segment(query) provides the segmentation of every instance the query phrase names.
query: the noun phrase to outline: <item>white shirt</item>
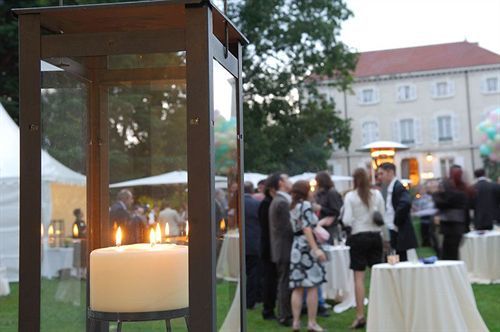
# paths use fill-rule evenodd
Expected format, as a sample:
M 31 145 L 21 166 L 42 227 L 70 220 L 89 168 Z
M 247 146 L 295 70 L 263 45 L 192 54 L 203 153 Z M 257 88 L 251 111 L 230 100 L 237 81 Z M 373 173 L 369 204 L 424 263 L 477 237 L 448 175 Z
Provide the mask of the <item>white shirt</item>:
M 396 183 L 397 179 L 395 176 L 387 188 L 387 193 L 385 207 L 386 207 L 385 211 L 384 220 L 388 228 L 388 229 L 392 230 L 397 231 L 397 226 L 395 226 L 394 221 L 395 215 L 395 211 L 392 204 L 392 194 L 394 189 L 395 181 Z
M 371 189 L 370 209 L 363 203 L 356 190 L 347 193 L 344 202 L 344 212 L 342 220 L 345 225 L 352 227 L 352 234 L 363 232 L 377 232 L 381 231 L 382 227 L 376 225 L 373 221 L 373 211 L 379 211 L 383 216 L 385 211 L 384 206 L 384 200 L 379 190 Z

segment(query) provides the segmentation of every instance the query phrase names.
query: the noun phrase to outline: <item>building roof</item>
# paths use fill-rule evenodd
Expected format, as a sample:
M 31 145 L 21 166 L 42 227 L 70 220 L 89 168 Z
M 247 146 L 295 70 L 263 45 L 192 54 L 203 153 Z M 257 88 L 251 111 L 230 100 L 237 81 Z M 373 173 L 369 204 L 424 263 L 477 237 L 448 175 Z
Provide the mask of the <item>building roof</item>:
M 479 66 L 496 64 L 500 64 L 500 55 L 480 47 L 477 43 L 470 43 L 466 41 L 460 42 L 405 48 L 365 52 L 360 53 L 359 59 L 354 75 L 356 77 L 362 77 L 426 71 Z

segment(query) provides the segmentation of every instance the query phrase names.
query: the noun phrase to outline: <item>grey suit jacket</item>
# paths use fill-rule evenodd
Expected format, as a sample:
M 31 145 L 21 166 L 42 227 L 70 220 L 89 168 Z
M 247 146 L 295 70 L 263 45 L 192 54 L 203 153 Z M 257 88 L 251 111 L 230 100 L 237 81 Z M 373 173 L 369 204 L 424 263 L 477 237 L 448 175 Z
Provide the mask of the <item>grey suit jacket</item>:
M 290 263 L 290 254 L 293 241 L 293 232 L 290 220 L 290 205 L 286 198 L 279 194 L 277 194 L 272 201 L 269 210 L 269 220 L 271 252 L 271 260 L 275 263 Z

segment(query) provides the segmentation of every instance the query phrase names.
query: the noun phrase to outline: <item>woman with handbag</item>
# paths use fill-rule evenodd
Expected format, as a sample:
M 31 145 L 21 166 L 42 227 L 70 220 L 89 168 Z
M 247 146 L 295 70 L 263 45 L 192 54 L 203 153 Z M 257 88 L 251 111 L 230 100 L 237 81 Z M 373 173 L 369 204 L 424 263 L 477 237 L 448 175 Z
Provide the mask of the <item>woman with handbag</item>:
M 364 313 L 364 306 L 365 290 L 364 286 L 365 270 L 367 266 L 370 267 L 382 261 L 382 253 L 383 245 L 381 236 L 383 223 L 382 217 L 385 211 L 384 200 L 381 194 L 378 190 L 370 188 L 370 181 L 367 173 L 363 168 L 359 168 L 354 171 L 353 178 L 354 190 L 348 193 L 345 198 L 344 205 L 343 224 L 352 228 L 351 236 L 347 240 L 347 245 L 350 246 L 350 268 L 354 270 L 355 282 L 356 312 L 356 320 L 352 323 L 351 328 L 361 328 L 366 325 L 366 321 Z
M 320 248 L 313 233 L 313 229 L 317 225 L 318 220 L 311 207 L 311 203 L 308 200 L 310 192 L 310 187 L 308 181 L 296 181 L 292 187 L 291 193 L 292 199 L 290 215 L 294 236 L 290 258 L 290 287 L 292 290 L 291 302 L 293 317 L 293 331 L 300 331 L 300 318 L 303 298 L 304 288 L 308 289 L 306 302 L 308 315 L 308 331 L 320 332 L 324 330 L 317 324 L 316 319 L 318 300 L 318 287 L 325 282 L 325 270 L 322 263 L 326 260 L 325 254 Z

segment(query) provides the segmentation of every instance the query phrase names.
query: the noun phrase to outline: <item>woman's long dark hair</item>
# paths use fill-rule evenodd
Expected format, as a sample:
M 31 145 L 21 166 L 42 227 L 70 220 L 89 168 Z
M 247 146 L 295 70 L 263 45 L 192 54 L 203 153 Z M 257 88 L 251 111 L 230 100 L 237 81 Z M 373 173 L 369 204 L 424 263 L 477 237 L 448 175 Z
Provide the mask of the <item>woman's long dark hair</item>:
M 354 188 L 357 192 L 362 202 L 369 208 L 370 206 L 370 200 L 372 194 L 370 188 L 370 183 L 368 175 L 364 168 L 359 168 L 354 171 L 353 178 Z
M 463 171 L 460 165 L 454 165 L 450 167 L 449 175 L 449 179 L 451 186 L 452 186 L 458 190 L 463 192 L 466 193 L 469 198 L 470 198 L 474 195 L 474 191 L 472 187 L 471 187 L 464 181 L 463 177 Z
M 293 209 L 300 201 L 307 200 L 310 189 L 309 181 L 301 180 L 294 183 L 291 190 L 292 203 L 291 204 L 290 209 Z
M 315 177 L 316 183 L 317 181 L 318 188 L 322 189 L 326 191 L 330 190 L 330 188 L 334 187 L 334 184 L 328 172 L 324 171 L 321 171 L 317 173 Z

